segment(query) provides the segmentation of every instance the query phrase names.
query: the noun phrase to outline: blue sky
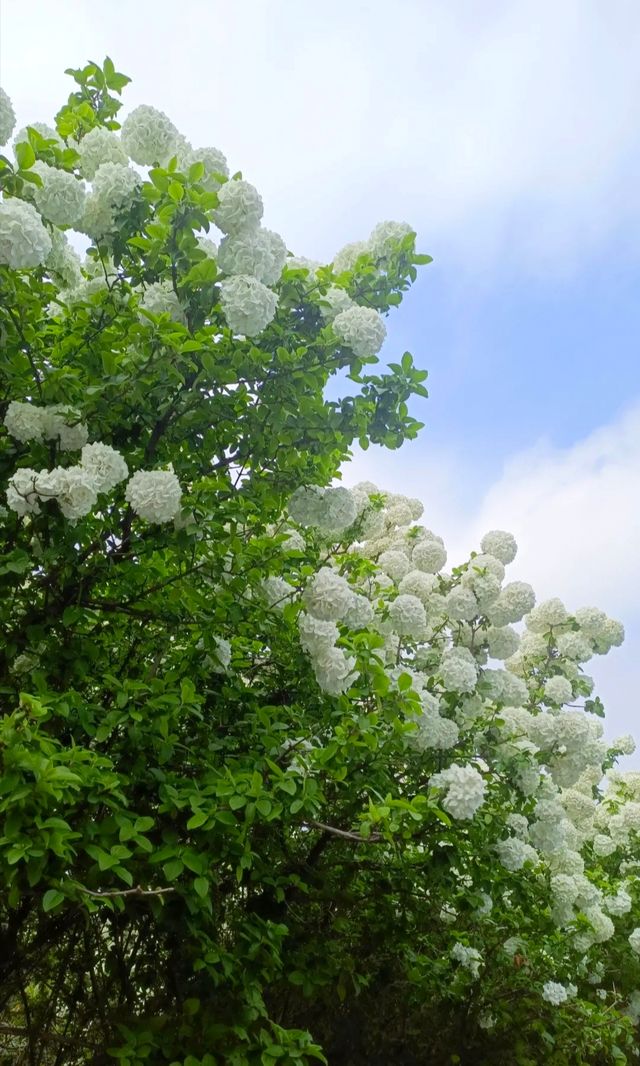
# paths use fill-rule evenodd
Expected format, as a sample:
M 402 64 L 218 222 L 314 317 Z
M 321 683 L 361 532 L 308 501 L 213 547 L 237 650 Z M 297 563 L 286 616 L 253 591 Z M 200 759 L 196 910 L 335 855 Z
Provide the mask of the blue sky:
M 571 607 L 594 603 L 626 622 L 628 643 L 591 667 L 609 711 L 611 735 L 635 730 L 640 674 L 640 373 L 638 368 L 640 184 L 640 9 L 634 0 L 518 0 L 393 0 L 331 0 L 313 4 L 290 0 L 198 0 L 52 4 L 47 0 L 3 0 L 0 9 L 0 82 L 14 101 L 20 123 L 48 120 L 71 87 L 62 70 L 108 53 L 135 80 L 125 93 L 126 109 L 148 102 L 166 111 L 195 145 L 217 145 L 264 195 L 266 224 L 282 233 L 292 251 L 327 261 L 347 241 L 365 238 L 375 223 L 388 217 L 412 222 L 421 248 L 436 258 L 390 323 L 385 356 L 409 349 L 429 373 L 430 400 L 415 405 L 414 414 L 427 424 L 419 440 L 398 453 L 357 455 L 345 480 L 365 478 L 424 499 L 427 525 L 445 535 L 453 561 L 460 561 L 489 527 L 511 529 L 522 547 L 512 575 L 531 581 L 541 596 L 561 595 Z

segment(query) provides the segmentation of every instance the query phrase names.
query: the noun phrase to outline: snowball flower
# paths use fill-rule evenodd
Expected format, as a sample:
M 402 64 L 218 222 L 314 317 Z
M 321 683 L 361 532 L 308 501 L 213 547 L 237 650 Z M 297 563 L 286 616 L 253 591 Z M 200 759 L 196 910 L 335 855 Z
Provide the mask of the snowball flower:
M 220 285 L 220 299 L 228 326 L 234 333 L 252 337 L 262 332 L 275 316 L 278 302 L 278 296 L 254 277 L 246 275 L 236 275 L 223 280 Z
M 407 236 L 414 233 L 413 229 L 408 223 L 389 221 L 383 221 L 375 226 L 369 238 L 368 245 L 370 251 L 374 258 L 379 259 L 389 256 L 395 249 L 396 244 L 400 242 Z
M 474 977 L 478 977 L 482 960 L 481 954 L 475 949 L 458 942 L 453 947 L 451 951 L 451 957 L 465 968 L 469 970 Z
M 128 466 L 120 453 L 108 445 L 98 442 L 86 445 L 82 448 L 80 466 L 87 471 L 95 486 L 97 492 L 109 492 L 119 483 L 128 477 Z
M 517 553 L 517 544 L 512 534 L 504 531 L 495 530 L 489 532 L 482 538 L 481 545 L 482 552 L 491 555 L 499 560 L 504 564 L 508 564 L 513 561 Z
M 552 704 L 559 705 L 567 703 L 572 699 L 573 695 L 571 683 L 564 677 L 557 675 L 548 679 L 544 686 L 544 692 L 545 702 Z
M 61 451 L 78 451 L 86 444 L 88 437 L 87 425 L 81 421 L 77 412 L 66 405 L 51 405 L 42 408 L 43 438 L 56 441 Z
M 640 955 L 640 928 L 636 927 L 628 937 L 628 941 L 632 949 L 635 953 Z
M 426 614 L 424 606 L 418 598 L 409 594 L 399 594 L 389 607 L 389 618 L 395 632 L 401 635 L 407 636 L 417 640 L 423 635 L 426 625 Z
M 27 403 L 16 401 L 10 401 L 4 419 L 4 424 L 9 434 L 17 440 L 23 443 L 33 440 L 42 440 L 44 428 L 43 415 L 43 408 Z
M 69 468 L 57 467 L 49 472 L 39 473 L 36 486 L 40 499 L 54 498 L 64 516 L 71 521 L 75 521 L 89 513 L 97 501 L 97 490 L 89 471 L 79 466 L 74 466 Z
M 182 494 L 178 479 L 172 469 L 167 470 L 137 471 L 128 482 L 125 493 L 126 500 L 140 517 L 150 522 L 163 523 L 173 520 L 180 507 Z
M 151 166 L 155 164 L 165 165 L 178 151 L 181 144 L 181 137 L 175 126 L 164 113 L 148 105 L 140 105 L 132 111 L 124 121 L 121 132 L 122 146 L 132 160 L 141 165 Z
M 55 227 L 51 233 L 52 249 L 46 260 L 47 271 L 57 276 L 63 285 L 71 289 L 77 289 L 83 282 L 80 258 L 73 247 L 69 243 L 64 233 Z
M 346 691 L 356 679 L 357 675 L 354 671 L 355 659 L 346 655 L 342 648 L 334 647 L 328 647 L 321 650 L 314 659 L 313 663 L 316 679 L 321 689 L 331 695 L 337 696 Z
M 268 286 L 273 286 L 280 278 L 286 258 L 286 244 L 278 234 L 267 229 L 259 229 L 230 234 L 223 239 L 219 247 L 218 262 L 221 271 L 229 275 L 249 275 Z
M 188 145 L 178 156 L 179 167 L 183 171 L 188 171 L 190 167 L 197 163 L 203 163 L 205 172 L 198 182 L 208 191 L 214 191 L 220 188 L 221 183 L 215 175 L 221 175 L 228 178 L 229 170 L 226 158 L 222 152 L 214 147 L 205 147 L 194 149 Z
M 365 358 L 376 355 L 382 346 L 386 335 L 386 326 L 376 309 L 354 306 L 339 313 L 334 319 L 333 327 L 340 341 L 349 347 L 358 358 Z
M 51 251 L 51 239 L 38 213 L 32 204 L 13 198 L 5 199 L 0 202 L 0 265 L 5 265 L 16 270 L 28 269 L 42 265 Z
M 258 192 L 253 185 L 243 180 L 232 180 L 225 183 L 218 192 L 218 207 L 214 213 L 214 219 L 218 227 L 226 234 L 238 234 L 244 231 L 256 230 L 260 224 L 263 212 L 263 202 Z
M 324 491 L 320 486 L 299 486 L 291 496 L 287 505 L 288 514 L 294 522 L 306 527 L 317 525 L 322 516 Z
M 327 621 L 341 621 L 345 616 L 351 607 L 355 594 L 345 579 L 333 570 L 327 567 L 322 567 L 306 587 L 302 599 L 307 611 L 316 618 Z
M 448 650 L 443 654 L 439 672 L 444 686 L 448 691 L 459 692 L 473 692 L 477 679 L 477 668 L 474 658 L 467 649 L 460 647 L 455 647 Z
M 492 623 L 497 626 L 519 621 L 532 609 L 535 603 L 535 594 L 531 586 L 525 582 L 515 581 L 504 587 L 495 601 L 487 610 L 487 615 Z
M 15 472 L 8 482 L 6 493 L 7 506 L 21 516 L 32 513 L 39 514 L 40 508 L 36 484 L 38 477 L 38 472 L 30 468 L 21 468 Z
M 503 627 L 490 627 L 483 636 L 487 643 L 490 656 L 495 659 L 502 660 L 510 658 L 518 649 L 520 642 L 520 638 L 517 632 L 508 626 Z
M 557 1006 L 565 1002 L 570 998 L 573 998 L 577 993 L 577 987 L 571 984 L 566 986 L 557 982 L 550 981 L 543 984 L 542 998 L 551 1004 Z
M 447 596 L 445 602 L 445 609 L 447 614 L 450 619 L 459 621 L 470 620 L 476 617 L 478 610 L 478 602 L 472 590 L 463 586 L 458 586 L 453 588 Z
M 412 558 L 413 567 L 427 573 L 434 574 L 441 570 L 445 564 L 447 559 L 447 552 L 439 538 L 426 538 L 419 541 L 413 549 Z
M 336 275 L 353 269 L 358 258 L 364 254 L 369 254 L 369 246 L 366 242 L 360 241 L 350 243 L 344 246 L 335 256 L 333 262 L 333 270 Z
M 335 285 L 330 285 L 326 292 L 318 297 L 320 304 L 320 312 L 324 321 L 333 322 L 338 314 L 355 306 L 353 301 L 345 289 Z
M 339 636 L 339 630 L 333 621 L 320 619 L 302 610 L 299 616 L 298 623 L 300 642 L 304 650 L 310 655 L 315 655 L 328 648 L 334 646 Z
M 411 569 L 411 563 L 407 557 L 402 551 L 390 549 L 381 553 L 377 561 L 377 564 L 383 572 L 397 582 L 407 575 Z
M 167 314 L 175 321 L 185 324 L 186 318 L 183 308 L 178 297 L 169 281 L 162 281 L 147 285 L 139 304 L 141 309 L 155 315 Z M 142 315 L 142 321 L 149 322 Z
M 42 186 L 33 186 L 32 194 L 35 204 L 42 216 L 58 226 L 75 226 L 79 223 L 84 211 L 86 192 L 84 182 L 80 181 L 70 172 L 51 166 L 38 160 L 31 169 L 41 178 Z
M 355 498 L 349 489 L 343 486 L 336 486 L 325 489 L 321 497 L 321 504 L 315 525 L 323 532 L 329 534 L 342 532 L 353 524 L 357 518 L 357 507 Z
M 533 847 L 516 836 L 512 836 L 502 841 L 495 845 L 495 850 L 503 867 L 511 872 L 515 872 L 521 869 L 527 861 L 535 863 L 538 859 L 538 853 Z
M 459 738 L 459 729 L 455 722 L 442 716 L 431 708 L 427 707 L 424 713 L 417 718 L 417 733 L 412 736 L 413 743 L 421 750 L 447 750 L 455 746 Z M 425 693 L 423 699 L 423 707 L 425 704 L 425 699 L 429 694 Z
M 432 776 L 430 783 L 438 788 L 446 788 L 446 794 L 442 802 L 442 807 L 456 819 L 471 819 L 484 801 L 485 783 L 480 773 L 473 767 L 469 765 L 463 766 L 453 762 L 448 768 Z
M 416 596 L 426 606 L 435 589 L 438 580 L 435 575 L 426 573 L 420 570 L 410 570 L 401 580 L 398 587 L 400 592 Z
M 99 240 L 110 233 L 116 225 L 118 216 L 130 206 L 141 182 L 140 176 L 133 168 L 114 162 L 105 162 L 99 166 L 94 176 L 91 193 L 87 198 L 84 214 L 80 225 L 83 231 L 95 240 Z
M 5 145 L 10 138 L 15 125 L 16 119 L 15 113 L 10 99 L 6 92 L 0 86 L 0 146 Z
M 585 662 L 592 658 L 593 650 L 589 640 L 579 633 L 573 632 L 566 632 L 559 635 L 556 641 L 557 650 L 560 655 L 576 662 Z
M 275 607 L 282 609 L 286 603 L 292 602 L 293 596 L 293 590 L 286 580 L 278 576 L 273 575 L 266 578 L 261 582 L 260 587 L 261 592 L 264 598 L 270 607 Z
M 99 167 L 106 162 L 120 164 L 128 167 L 129 158 L 119 138 L 111 131 L 99 126 L 89 131 L 77 144 L 76 149 L 80 157 L 78 167 L 83 176 L 88 180 L 93 180 Z
M 557 598 L 553 598 L 542 603 L 532 610 L 526 619 L 526 624 L 528 629 L 535 633 L 544 634 L 553 626 L 562 625 L 567 619 L 568 615 L 565 607 L 561 600 Z

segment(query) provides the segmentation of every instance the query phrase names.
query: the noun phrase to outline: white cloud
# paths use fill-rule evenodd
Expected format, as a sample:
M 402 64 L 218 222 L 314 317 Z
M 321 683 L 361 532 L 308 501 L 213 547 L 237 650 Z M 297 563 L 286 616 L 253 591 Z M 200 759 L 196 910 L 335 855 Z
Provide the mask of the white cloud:
M 596 657 L 586 668 L 594 675 L 608 711 L 610 735 L 629 732 L 640 735 L 637 701 L 640 697 L 640 404 L 569 448 L 560 448 L 545 440 L 511 458 L 496 481 L 479 499 L 473 460 L 460 454 L 429 459 L 428 448 L 411 456 L 412 444 L 400 454 L 359 453 L 345 473 L 345 484 L 368 478 L 385 488 L 418 496 L 425 504 L 424 522 L 444 536 L 452 564 L 462 562 L 488 529 L 506 529 L 514 534 L 519 546 L 518 558 L 509 569 L 509 577 L 531 581 L 539 600 L 559 595 L 570 609 L 594 604 L 625 623 L 628 640 L 605 658 Z
M 380 217 L 407 217 L 419 228 L 423 243 L 441 259 L 454 259 L 476 273 L 494 259 L 536 270 L 568 269 L 628 224 L 637 227 L 640 199 L 635 175 L 640 159 L 640 136 L 632 103 L 640 91 L 640 67 L 637 62 L 640 10 L 631 0 L 604 6 L 596 0 L 524 0 L 520 3 L 448 4 L 443 0 L 328 1 L 317 7 L 290 0 L 249 0 L 245 3 L 195 0 L 179 5 L 113 0 L 107 7 L 69 0 L 62 6 L 36 0 L 27 6 L 11 0 L 3 5 L 1 77 L 24 120 L 49 118 L 51 105 L 70 90 L 61 70 L 107 53 L 135 79 L 125 95 L 129 106 L 148 101 L 168 111 L 194 142 L 218 144 L 266 195 L 268 223 L 282 229 L 297 252 L 330 256 L 338 243 L 363 236 Z

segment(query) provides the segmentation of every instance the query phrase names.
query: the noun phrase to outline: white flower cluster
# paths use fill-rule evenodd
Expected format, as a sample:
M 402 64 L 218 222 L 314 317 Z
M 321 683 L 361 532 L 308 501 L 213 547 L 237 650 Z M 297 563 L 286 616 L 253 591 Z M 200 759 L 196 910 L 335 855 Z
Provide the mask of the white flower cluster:
M 15 126 L 16 118 L 14 110 L 10 99 L 6 92 L 0 86 L 0 146 L 5 145 L 9 140 Z
M 120 215 L 129 208 L 141 183 L 140 177 L 134 169 L 129 166 L 116 162 L 104 162 L 97 169 L 93 179 L 91 192 L 87 197 L 84 213 L 79 227 L 94 240 L 100 240 L 108 236 L 116 227 Z
M 166 470 L 136 471 L 128 482 L 125 492 L 125 498 L 137 515 L 149 522 L 161 524 L 172 521 L 180 510 L 182 493 L 179 481 L 172 468 Z
M 462 820 L 471 819 L 484 802 L 486 784 L 483 778 L 476 768 L 470 765 L 461 765 L 454 762 L 447 768 L 437 773 L 431 777 L 430 784 L 435 787 L 447 789 L 442 802 L 443 808 L 456 819 Z
M 84 182 L 76 178 L 73 173 L 51 166 L 39 160 L 32 166 L 32 171 L 41 179 L 42 185 L 33 187 L 33 198 L 36 206 L 43 217 L 58 226 L 77 226 L 82 218 L 85 206 L 86 191 Z
M 51 239 L 37 211 L 32 204 L 13 198 L 0 200 L 0 264 L 18 270 L 33 268 L 44 263 L 51 251 Z
M 158 316 L 167 313 L 174 321 L 186 324 L 186 317 L 184 311 L 170 281 L 161 281 L 147 285 L 145 289 L 139 304 L 140 309 Z M 142 321 L 148 321 L 142 316 Z
M 187 144 L 178 152 L 178 165 L 182 171 L 188 171 L 191 166 L 197 163 L 202 163 L 204 167 L 204 173 L 199 182 L 207 191 L 216 191 L 221 185 L 218 176 L 221 175 L 228 178 L 229 170 L 226 158 L 222 152 L 214 147 L 206 147 L 195 149 Z
M 3 423 L 11 436 L 24 443 L 34 440 L 38 441 L 49 440 L 56 441 L 61 451 L 80 450 L 87 441 L 88 437 L 87 427 L 72 409 L 64 405 L 52 405 L 41 407 L 28 403 L 13 401 L 9 404 Z
M 361 510 L 361 502 L 347 489 L 341 486 L 327 488 L 313 487 L 301 487 L 294 492 L 287 505 L 288 515 L 298 524 L 307 527 L 315 527 L 328 536 L 340 534 L 355 523 Z
M 92 181 L 101 165 L 105 163 L 114 163 L 128 167 L 129 158 L 120 140 L 115 133 L 102 127 L 98 126 L 89 131 L 77 144 L 76 149 L 79 155 L 78 168 L 85 179 Z
M 483 960 L 479 951 L 460 942 L 456 942 L 451 950 L 451 957 L 456 961 L 464 968 L 470 971 L 471 975 L 475 978 L 479 977 L 481 967 Z
M 366 358 L 374 356 L 379 352 L 386 336 L 386 327 L 379 313 L 373 309 L 354 305 L 336 315 L 333 321 L 333 327 L 340 341 L 351 349 L 358 358 Z
M 553 1005 L 557 1006 L 576 996 L 578 991 L 577 987 L 572 984 L 564 985 L 558 982 L 548 981 L 543 985 L 542 994 L 543 999 Z
M 339 314 L 355 306 L 353 301 L 346 290 L 335 285 L 330 285 L 326 292 L 318 297 L 320 305 L 320 312 L 323 319 L 328 322 L 333 322 Z
M 376 225 L 367 241 L 354 242 L 346 245 L 334 256 L 333 263 L 334 273 L 339 274 L 353 269 L 357 260 L 363 255 L 367 255 L 376 260 L 384 260 L 393 252 L 397 243 L 415 231 L 406 223 L 390 221 L 385 221 Z
M 252 338 L 262 332 L 275 317 L 278 301 L 277 295 L 253 276 L 245 275 L 234 275 L 222 281 L 220 285 L 220 299 L 227 323 L 232 332 Z
M 267 229 L 259 228 L 252 230 L 243 230 L 229 234 L 221 242 L 218 255 L 218 264 L 222 272 L 229 275 L 248 275 L 256 279 L 264 285 L 272 286 L 279 280 L 286 258 L 286 245 L 279 235 Z
M 122 125 L 121 134 L 122 145 L 131 160 L 140 165 L 152 166 L 155 164 L 166 165 L 171 158 L 177 154 L 182 144 L 181 136 L 175 126 L 164 113 L 148 105 L 140 105 L 129 114 Z
M 51 233 L 52 249 L 46 260 L 46 270 L 55 276 L 67 289 L 77 289 L 82 283 L 81 261 L 78 255 L 69 243 L 64 233 L 55 227 Z
M 218 207 L 214 213 L 214 218 L 217 225 L 225 234 L 234 235 L 249 231 L 256 230 L 260 224 L 263 212 L 263 202 L 258 192 L 253 185 L 243 180 L 232 180 L 226 182 L 221 188 L 218 194 Z
M 20 515 L 40 513 L 40 503 L 52 500 L 56 502 L 65 518 L 73 522 L 89 513 L 96 504 L 99 493 L 110 491 L 128 476 L 127 464 L 119 453 L 109 446 L 99 443 L 83 446 L 80 464 L 69 467 L 57 467 L 50 471 L 36 471 L 29 468 L 20 468 L 9 481 L 7 495 L 8 506 Z

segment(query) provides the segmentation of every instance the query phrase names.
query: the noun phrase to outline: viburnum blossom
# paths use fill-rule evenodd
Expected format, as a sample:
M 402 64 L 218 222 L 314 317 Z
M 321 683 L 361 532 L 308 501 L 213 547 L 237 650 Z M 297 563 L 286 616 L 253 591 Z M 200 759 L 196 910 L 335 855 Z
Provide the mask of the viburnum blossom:
M 110 130 L 97 126 L 84 135 L 77 145 L 77 150 L 80 157 L 78 167 L 84 178 L 90 181 L 94 179 L 99 167 L 105 163 L 113 163 L 128 166 L 129 158 L 118 136 Z
M 167 314 L 175 321 L 184 323 L 186 319 L 185 314 L 178 297 L 169 281 L 150 283 L 146 288 L 139 304 L 140 309 L 155 315 Z
M 119 452 L 104 443 L 96 442 L 86 445 L 82 448 L 80 465 L 86 470 L 95 486 L 97 492 L 109 492 L 119 483 L 127 478 L 129 473 L 127 464 Z
M 39 513 L 40 509 L 39 499 L 36 484 L 38 477 L 38 472 L 30 468 L 26 467 L 17 470 L 9 479 L 6 494 L 7 506 L 21 516 L 34 513 Z
M 386 335 L 386 328 L 380 314 L 372 308 L 353 306 L 337 314 L 333 321 L 333 327 L 340 340 L 346 345 L 351 348 L 355 355 L 361 358 L 366 358 L 376 355 L 382 346 Z
M 444 809 L 456 819 L 464 820 L 471 819 L 484 801 L 485 783 L 481 774 L 472 766 L 453 763 L 447 768 L 433 775 L 430 781 L 431 786 L 447 789 L 441 802 Z
M 220 301 L 229 328 L 235 333 L 250 337 L 260 334 L 274 318 L 278 302 L 277 295 L 254 277 L 245 275 L 233 275 L 220 283 Z
M 139 174 L 129 166 L 114 162 L 103 162 L 94 174 L 91 193 L 87 197 L 83 217 L 78 227 L 95 240 L 104 239 L 114 230 L 122 213 L 129 208 L 141 183 Z
M 0 873 L 14 902 L 19 935 L 7 939 L 6 1005 L 15 1024 L 11 1053 L 48 1058 L 45 1018 L 63 1017 L 68 1047 L 105 1047 L 130 1058 L 135 1018 L 161 1003 L 167 1024 L 145 1036 L 151 1061 L 199 1058 L 205 1043 L 215 1060 L 257 1060 L 277 1042 L 297 1060 L 321 1056 L 315 1026 L 335 1059 L 339 1023 L 356 1034 L 353 1061 L 449 1058 L 502 1062 L 519 1042 L 531 1060 L 612 1060 L 633 1048 L 629 1022 L 639 1022 L 640 771 L 616 769 L 615 760 L 635 747 L 629 735 L 610 740 L 585 662 L 621 643 L 624 627 L 598 609 L 536 599 L 531 585 L 506 578 L 517 544 L 506 530 L 490 530 L 470 555 L 450 562 L 442 538 L 424 525 L 421 501 L 364 481 L 350 488 L 344 462 L 355 445 L 412 437 L 410 362 L 372 378 L 352 372 L 347 395 L 334 396 L 349 362 L 373 358 L 385 337 L 383 318 L 406 289 L 419 262 L 410 225 L 386 221 L 325 265 L 287 254 L 283 239 L 261 227 L 263 203 L 254 186 L 233 178 L 218 148 L 194 149 L 163 114 L 145 106 L 134 111 L 117 133 L 120 76 L 108 60 L 73 73 L 78 88 L 55 116 L 61 134 L 39 123 L 13 166 L 0 171 L 0 338 L 6 371 L 0 418 L 6 506 L 0 508 L 4 668 L 2 754 L 11 785 L 3 799 L 11 832 L 0 846 Z M 157 956 L 183 972 L 199 959 L 196 1014 L 166 995 Z M 82 261 L 64 231 L 84 195 L 84 182 L 92 182 L 77 226 L 92 239 Z M 335 990 L 343 982 L 345 950 L 358 996 L 346 995 L 334 1025 Z M 87 950 L 96 963 L 79 1002 L 74 974 L 85 972 Z M 12 107 L 0 92 L 0 135 L 14 124 Z M 212 932 L 225 929 L 223 962 L 211 956 Z M 113 968 L 114 906 L 123 953 Z M 254 1020 L 242 1030 L 227 1024 L 231 1015 Z M 72 918 L 93 935 L 78 940 Z
M 129 114 L 122 125 L 121 142 L 124 149 L 132 160 L 141 165 L 151 166 L 155 164 L 165 165 L 177 152 L 181 144 L 181 138 L 176 128 L 167 116 L 162 112 L 149 105 L 140 105 Z
M 218 193 L 218 207 L 214 213 L 215 222 L 224 233 L 230 235 L 255 230 L 259 227 L 263 212 L 263 202 L 258 192 L 253 185 L 243 180 L 229 180 L 221 187 Z
M 38 213 L 32 204 L 13 198 L 0 200 L 0 265 L 5 265 L 16 270 L 23 270 L 38 266 L 44 262 L 51 251 L 51 239 Z
M 323 319 L 330 322 L 334 321 L 338 314 L 355 306 L 353 301 L 345 289 L 338 286 L 333 285 L 328 287 L 326 293 L 319 295 L 320 312 Z
M 347 243 L 334 257 L 333 262 L 333 270 L 335 274 L 340 274 L 344 272 L 353 270 L 356 261 L 363 255 L 369 254 L 370 250 L 368 242 L 363 241 Z
M 368 247 L 373 257 L 377 259 L 383 258 L 391 254 L 395 249 L 396 245 L 409 235 L 415 233 L 408 223 L 389 221 L 384 221 L 375 226 L 368 240 Z
M 53 499 L 58 505 L 64 517 L 73 523 L 90 512 L 97 502 L 97 489 L 90 471 L 78 465 L 66 468 L 57 467 L 48 472 L 40 472 L 37 478 L 36 489 L 41 500 Z
M 173 470 L 137 470 L 126 485 L 125 498 L 139 517 L 153 523 L 165 523 L 173 520 L 180 508 L 182 493 L 179 481 Z
M 80 221 L 84 212 L 86 194 L 84 182 L 78 179 L 71 173 L 49 165 L 41 161 L 37 161 L 31 170 L 41 179 L 42 184 L 33 188 L 33 196 L 36 206 L 43 217 L 58 226 L 76 226 Z
M 277 282 L 282 272 L 286 257 L 286 245 L 280 236 L 269 230 L 260 228 L 255 230 L 243 231 L 226 236 L 219 245 L 218 262 L 221 271 L 230 275 L 250 275 L 266 286 L 272 286 Z
M 0 86 L 0 146 L 5 145 L 9 140 L 15 126 L 16 118 L 14 110 L 10 99 L 6 92 Z
M 188 145 L 178 152 L 178 165 L 183 171 L 188 171 L 190 167 L 197 163 L 202 163 L 204 167 L 204 175 L 197 180 L 207 191 L 214 191 L 219 188 L 221 184 L 217 175 L 229 177 L 229 170 L 226 158 L 222 152 L 214 147 L 204 147 L 195 149 Z

